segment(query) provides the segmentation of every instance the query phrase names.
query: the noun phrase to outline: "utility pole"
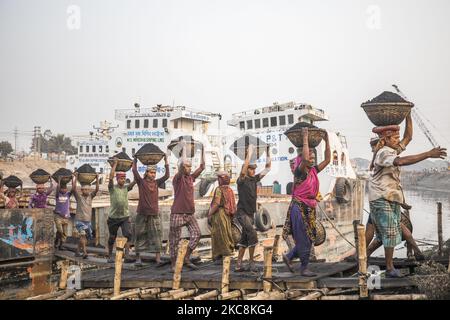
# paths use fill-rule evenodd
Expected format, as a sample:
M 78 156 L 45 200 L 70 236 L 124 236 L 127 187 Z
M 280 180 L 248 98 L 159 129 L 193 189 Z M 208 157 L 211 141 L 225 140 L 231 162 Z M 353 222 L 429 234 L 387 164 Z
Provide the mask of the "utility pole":
M 18 131 L 17 127 L 15 127 L 14 132 L 14 150 L 16 157 L 17 155 L 17 143 L 18 135 Z

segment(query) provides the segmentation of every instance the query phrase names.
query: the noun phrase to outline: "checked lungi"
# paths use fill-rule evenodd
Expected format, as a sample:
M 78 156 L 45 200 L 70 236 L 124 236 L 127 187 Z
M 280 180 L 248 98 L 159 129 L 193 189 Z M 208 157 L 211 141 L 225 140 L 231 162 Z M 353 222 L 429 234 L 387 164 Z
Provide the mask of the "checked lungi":
M 178 251 L 178 247 L 181 237 L 182 226 L 187 226 L 190 236 L 188 247 L 193 251 L 196 247 L 200 239 L 201 232 L 196 219 L 193 214 L 171 214 L 170 219 L 169 242 L 171 259 L 176 259 Z

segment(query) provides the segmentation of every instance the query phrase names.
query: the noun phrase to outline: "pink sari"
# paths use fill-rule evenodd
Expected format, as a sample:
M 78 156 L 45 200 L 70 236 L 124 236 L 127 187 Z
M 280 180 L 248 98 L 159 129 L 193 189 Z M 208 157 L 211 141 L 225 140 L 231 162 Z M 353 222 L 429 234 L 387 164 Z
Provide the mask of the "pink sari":
M 293 192 L 293 197 L 299 201 L 303 203 L 309 207 L 314 208 L 316 207 L 317 203 L 316 197 L 319 191 L 319 184 L 318 173 L 315 167 L 311 167 L 304 181 L 300 183 L 294 183 Z M 295 171 L 301 163 L 302 159 L 300 155 L 295 159 L 292 170 Z

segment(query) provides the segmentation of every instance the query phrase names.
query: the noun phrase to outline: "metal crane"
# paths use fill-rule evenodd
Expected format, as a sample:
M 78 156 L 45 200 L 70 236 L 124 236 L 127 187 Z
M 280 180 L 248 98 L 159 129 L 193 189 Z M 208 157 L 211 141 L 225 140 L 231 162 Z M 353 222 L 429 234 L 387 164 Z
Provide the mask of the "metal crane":
M 415 109 L 416 108 L 411 108 L 411 113 L 412 117 L 415 121 L 433 147 L 434 148 L 439 147 L 439 144 L 425 124 L 422 119 L 418 113 Z M 408 100 L 407 98 L 399 88 L 396 84 L 391 85 L 394 87 L 397 92 L 403 99 Z M 445 160 L 448 161 L 448 157 L 446 157 Z

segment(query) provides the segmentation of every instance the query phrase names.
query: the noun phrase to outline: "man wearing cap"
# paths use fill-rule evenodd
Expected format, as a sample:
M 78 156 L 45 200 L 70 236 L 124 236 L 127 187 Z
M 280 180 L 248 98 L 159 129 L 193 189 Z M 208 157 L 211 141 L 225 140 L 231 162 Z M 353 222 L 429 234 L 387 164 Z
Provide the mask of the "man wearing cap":
M 198 269 L 190 260 L 190 256 L 200 240 L 201 232 L 195 217 L 194 190 L 194 181 L 202 173 L 205 168 L 205 162 L 204 147 L 202 144 L 201 159 L 200 166 L 191 175 L 192 165 L 191 160 L 187 159 L 186 154 L 186 143 L 184 140 L 180 142 L 182 149 L 182 154 L 178 166 L 178 171 L 173 180 L 174 200 L 171 209 L 170 222 L 169 241 L 172 270 L 174 270 L 178 251 L 178 247 L 181 237 L 181 231 L 183 226 L 187 226 L 190 236 L 189 244 L 184 259 L 184 265 L 191 269 Z
M 372 131 L 378 135 L 380 139 L 375 148 L 375 153 L 371 165 L 373 172 L 369 181 L 369 198 L 371 219 L 374 225 L 378 239 L 382 242 L 385 249 L 386 269 L 386 277 L 401 277 L 400 272 L 394 268 L 393 261 L 393 255 L 394 249 L 401 241 L 401 228 L 400 224 L 401 214 L 401 205 L 405 205 L 405 201 L 400 181 L 400 167 L 414 164 L 429 158 L 444 158 L 446 155 L 446 149 L 438 147 L 424 153 L 402 157 L 399 157 L 398 149 L 402 147 L 403 151 L 405 147 L 401 145 L 399 132 L 400 128 L 398 125 L 389 125 L 391 126 L 375 127 Z
M 81 184 L 81 194 L 77 190 L 76 185 L 78 178 L 78 172 L 74 172 L 74 178 L 72 192 L 77 202 L 75 220 L 75 227 L 79 235 L 77 251 L 75 255 L 77 257 L 83 257 L 83 259 L 87 259 L 88 257 L 86 248 L 88 240 L 92 239 L 92 201 L 96 196 L 99 190 L 99 184 L 98 173 L 96 176 L 96 187 L 94 191 L 91 190 L 90 184 Z
M 115 157 L 110 174 L 108 188 L 110 195 L 110 211 L 107 222 L 109 231 L 108 248 L 108 262 L 113 264 L 114 260 L 112 254 L 114 245 L 117 235 L 118 229 L 121 228 L 122 235 L 128 239 L 128 241 L 125 246 L 125 262 L 130 262 L 133 260 L 128 257 L 131 237 L 131 232 L 130 217 L 128 205 L 128 192 L 132 190 L 136 182 L 134 181 L 127 186 L 125 185 L 126 179 L 126 172 L 116 172 L 116 168 L 119 160 Z M 114 177 L 116 175 L 117 185 L 114 185 Z
M 255 271 L 254 256 L 255 247 L 258 243 L 257 233 L 254 228 L 254 217 L 257 207 L 257 185 L 270 170 L 271 166 L 271 159 L 269 150 L 270 146 L 267 144 L 266 157 L 266 162 L 265 169 L 255 176 L 255 171 L 258 165 L 249 163 L 256 148 L 252 145 L 249 145 L 247 155 L 244 163 L 242 167 L 240 175 L 237 181 L 239 201 L 238 200 L 236 217 L 242 227 L 241 239 L 237 245 L 239 249 L 238 257 L 235 271 Z M 249 263 L 247 267 L 243 268 L 242 265 L 242 260 L 246 250 L 246 248 L 249 248 Z
M 162 235 L 161 226 L 161 219 L 159 214 L 158 199 L 158 188 L 162 188 L 165 182 L 170 176 L 168 158 L 168 154 L 164 155 L 165 165 L 165 173 L 163 177 L 156 179 L 156 165 L 151 165 L 147 166 L 143 179 L 139 174 L 137 168 L 137 158 L 134 158 L 132 169 L 134 177 L 139 189 L 139 199 L 135 224 L 135 237 L 136 265 L 141 267 L 142 263 L 140 253 L 146 251 L 156 254 L 156 262 L 160 267 L 161 263 L 160 253 L 162 249 L 161 239 Z

